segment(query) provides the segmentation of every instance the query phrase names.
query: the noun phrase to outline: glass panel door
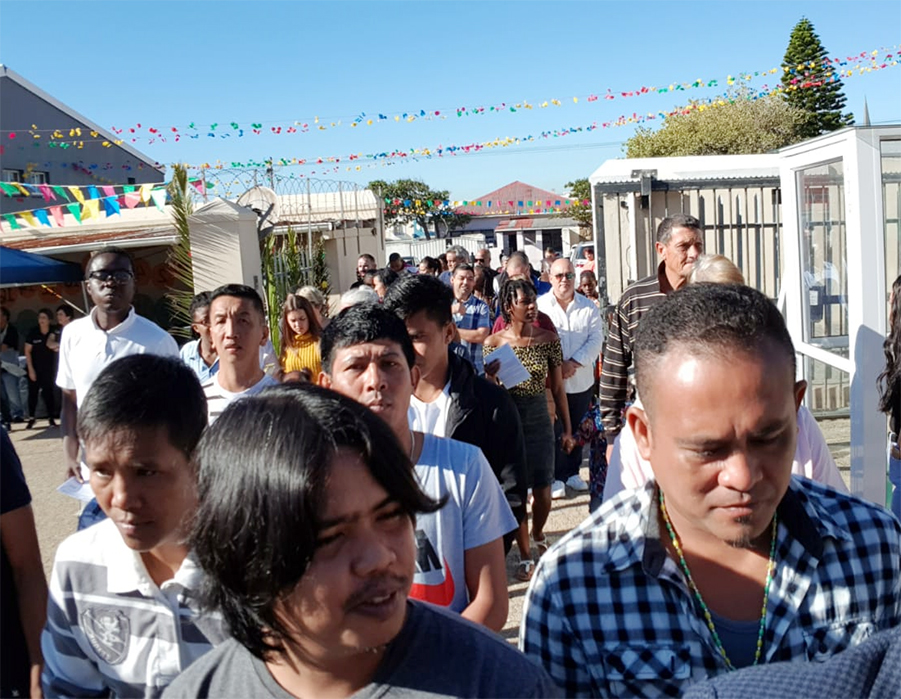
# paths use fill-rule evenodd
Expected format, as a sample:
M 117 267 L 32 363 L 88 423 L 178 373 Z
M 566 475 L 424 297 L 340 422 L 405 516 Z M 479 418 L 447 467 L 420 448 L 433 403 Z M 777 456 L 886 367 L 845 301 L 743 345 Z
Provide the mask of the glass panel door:
M 845 214 L 844 167 L 841 159 L 816 165 L 797 171 L 801 241 L 801 261 L 804 290 L 802 305 L 805 317 L 803 332 L 805 341 L 841 356 L 847 356 L 848 332 L 847 228 Z

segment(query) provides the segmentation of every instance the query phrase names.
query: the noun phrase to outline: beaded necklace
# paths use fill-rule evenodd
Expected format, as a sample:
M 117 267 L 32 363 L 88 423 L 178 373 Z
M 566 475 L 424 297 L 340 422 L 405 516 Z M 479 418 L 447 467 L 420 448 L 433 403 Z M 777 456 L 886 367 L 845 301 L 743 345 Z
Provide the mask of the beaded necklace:
M 713 622 L 712 616 L 700 592 L 693 579 L 683 553 L 681 546 L 668 515 L 664 500 L 662 489 L 659 493 L 659 505 L 669 536 L 678 555 L 681 567 L 701 609 L 718 651 L 725 662 L 728 670 L 734 670 L 735 668 L 727 655 L 726 651 Z M 774 512 L 772 528 L 772 534 L 761 615 L 755 654 L 752 665 L 757 665 L 762 654 L 768 598 L 775 568 L 775 552 L 777 529 L 777 517 Z

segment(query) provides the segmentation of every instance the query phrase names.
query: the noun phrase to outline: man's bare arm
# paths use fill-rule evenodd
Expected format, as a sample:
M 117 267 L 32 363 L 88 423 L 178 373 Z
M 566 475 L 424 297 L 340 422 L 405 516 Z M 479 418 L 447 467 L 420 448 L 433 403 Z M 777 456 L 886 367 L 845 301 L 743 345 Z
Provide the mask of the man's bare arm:
M 18 600 L 19 614 L 30 663 L 31 697 L 41 697 L 40 675 L 43 662 L 40 638 L 46 619 L 48 592 L 36 531 L 33 512 L 30 504 L 0 515 L 0 534 L 2 545 L 11 566 Z
M 458 329 L 460 338 L 472 344 L 483 344 L 484 342 L 490 334 L 490 328 L 484 327 L 485 328 L 471 329 L 470 330 L 464 329 Z
M 83 480 L 80 472 L 78 455 L 79 451 L 78 439 L 76 434 L 77 408 L 76 391 L 68 389 L 62 389 L 61 424 L 63 435 L 63 453 L 66 470 L 66 478 L 75 477 L 79 482 Z
M 489 543 L 464 551 L 465 581 L 471 602 L 463 611 L 461 616 L 495 631 L 500 631 L 506 622 L 508 613 L 508 599 L 506 565 L 504 555 L 502 538 L 497 538 Z

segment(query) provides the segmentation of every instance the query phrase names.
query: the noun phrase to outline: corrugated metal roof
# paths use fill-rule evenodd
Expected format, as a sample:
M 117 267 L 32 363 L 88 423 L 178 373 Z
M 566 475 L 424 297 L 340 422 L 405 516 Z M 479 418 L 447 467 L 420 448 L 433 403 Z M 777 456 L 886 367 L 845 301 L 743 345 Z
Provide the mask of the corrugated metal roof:
M 7 247 L 33 252 L 50 250 L 55 248 L 87 245 L 113 241 L 125 247 L 131 242 L 143 242 L 149 239 L 174 242 L 177 237 L 172 227 L 127 231 L 117 231 L 78 235 L 64 235 L 48 237 L 23 239 L 3 243 Z
M 591 185 L 608 183 L 639 182 L 641 178 L 631 176 L 634 170 L 657 170 L 656 181 L 676 182 L 683 180 L 719 180 L 756 178 L 765 179 L 779 176 L 779 155 L 775 153 L 768 154 L 672 157 L 648 158 L 612 159 L 604 162 L 589 178 Z

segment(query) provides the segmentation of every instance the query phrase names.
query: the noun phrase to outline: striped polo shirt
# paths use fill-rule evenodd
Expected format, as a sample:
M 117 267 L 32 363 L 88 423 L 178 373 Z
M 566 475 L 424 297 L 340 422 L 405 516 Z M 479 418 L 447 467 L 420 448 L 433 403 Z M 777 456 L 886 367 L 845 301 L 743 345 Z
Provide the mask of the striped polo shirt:
M 186 558 L 173 578 L 158 587 L 149 576 L 140 555 L 126 546 L 114 523 L 107 519 L 66 539 L 58 548 L 49 587 L 48 616 L 41 642 L 45 662 L 42 681 L 45 696 L 101 696 L 158 697 L 169 683 L 191 663 L 227 638 L 219 613 L 201 613 L 197 595 L 203 575 L 192 556 Z
M 208 422 L 211 425 L 233 401 L 260 393 L 267 387 L 279 385 L 278 381 L 267 373 L 255 384 L 244 391 L 235 393 L 225 390 L 220 384 L 218 379 L 221 374 L 216 374 L 201 385 L 207 400 Z
M 665 274 L 662 261 L 654 274 L 643 278 L 626 288 L 617 304 L 613 319 L 608 330 L 607 343 L 604 351 L 599 394 L 601 416 L 609 444 L 622 428 L 624 410 L 627 402 L 629 383 L 629 370 L 633 363 L 633 341 L 640 318 L 651 308 L 666 297 L 666 293 L 661 290 L 660 277 Z

